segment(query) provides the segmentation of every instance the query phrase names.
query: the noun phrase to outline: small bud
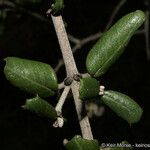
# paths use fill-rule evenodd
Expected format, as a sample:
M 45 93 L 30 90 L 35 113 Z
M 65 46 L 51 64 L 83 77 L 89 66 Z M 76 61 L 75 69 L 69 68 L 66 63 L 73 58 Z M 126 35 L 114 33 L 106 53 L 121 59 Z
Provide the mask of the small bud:
M 65 146 L 69 141 L 66 139 L 63 140 L 63 145 Z
M 79 80 L 83 77 L 79 74 L 75 74 L 73 77 L 74 80 L 77 81 L 81 81 Z
M 103 95 L 104 93 L 105 86 L 104 88 L 104 86 L 100 86 L 100 90 L 99 95 Z
M 49 9 L 48 10 L 46 13 L 47 17 L 49 17 L 51 13 L 51 11 L 53 10 Z
M 64 122 L 63 118 L 59 117 L 57 119 L 59 128 L 62 128 L 64 124 Z
M 62 128 L 64 124 L 64 119 L 62 117 L 58 117 L 56 121 L 53 123 L 53 127 L 55 128 L 59 128 L 57 127 Z
M 71 85 L 72 81 L 73 83 L 73 78 L 72 77 L 68 77 L 64 80 L 64 84 L 67 86 Z

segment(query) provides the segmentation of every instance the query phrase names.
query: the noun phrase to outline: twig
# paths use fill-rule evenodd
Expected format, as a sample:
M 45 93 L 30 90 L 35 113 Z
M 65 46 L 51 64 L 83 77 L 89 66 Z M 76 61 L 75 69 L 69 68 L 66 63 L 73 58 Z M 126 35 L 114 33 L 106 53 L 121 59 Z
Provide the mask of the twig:
M 65 88 L 64 82 L 63 82 L 59 84 L 58 87 L 59 90 Z
M 104 31 L 108 30 L 112 24 L 113 21 L 121 7 L 122 7 L 127 0 L 121 0 L 118 4 L 114 9 L 112 13 L 111 14 L 110 18 L 106 26 Z
M 90 77 L 90 74 L 86 73 L 82 74 L 82 76 L 83 78 Z
M 69 34 L 68 33 L 68 37 L 69 41 L 75 44 L 80 43 L 81 40 Z
M 55 109 L 59 115 L 60 114 L 62 113 L 62 108 L 66 99 L 68 94 L 70 90 L 70 86 L 66 86 L 64 89 L 64 90 L 55 108 Z
M 71 87 L 69 86 L 65 86 L 64 91 L 63 91 L 61 96 L 60 99 L 59 99 L 57 104 L 55 108 L 56 111 L 58 116 L 55 122 L 53 123 L 53 127 L 58 128 L 59 126 L 59 128 L 63 127 L 64 121 L 64 119 L 62 115 L 62 109 L 66 99 Z
M 75 45 L 72 49 L 73 54 L 74 53 L 79 49 L 88 43 L 94 41 L 99 38 L 102 34 L 103 33 L 99 32 L 98 33 L 91 35 L 83 39 L 78 39 L 76 38 L 71 35 L 69 35 L 69 40 L 71 40 L 71 42 L 75 43 Z M 60 59 L 56 67 L 55 66 L 55 71 L 58 72 L 60 68 L 64 65 L 64 63 L 63 59 Z
M 76 38 L 69 34 L 69 40 L 74 43 L 75 43 L 75 45 L 72 49 L 73 54 L 74 53 L 82 47 L 90 42 L 94 41 L 101 37 L 102 33 L 103 32 L 99 32 L 95 34 L 94 34 L 83 39 L 80 39 Z M 64 63 L 63 59 L 59 59 L 58 63 L 55 68 L 55 71 L 58 72 L 60 68 L 64 65 Z M 136 35 L 140 34 L 144 34 L 145 32 L 145 30 L 143 29 L 139 30 L 134 34 Z
M 54 67 L 55 72 L 58 72 L 60 68 L 64 65 L 64 63 L 63 59 L 59 59 L 59 60 L 55 68 Z
M 81 115 L 82 105 L 81 100 L 79 98 L 79 83 L 74 81 L 71 86 L 73 95 L 75 102 L 77 112 L 78 116 L 79 121 L 80 120 L 79 124 L 80 123 L 81 130 L 83 138 L 92 140 L 93 138 L 93 137 L 89 121 L 87 114 L 83 119 Z
M 55 16 L 51 15 L 54 25 L 58 39 L 61 49 L 61 50 L 63 57 L 66 69 L 67 75 L 69 77 L 74 77 L 75 74 L 78 74 L 78 72 L 74 59 L 71 48 L 69 42 L 64 25 L 63 21 L 61 16 Z M 83 118 L 81 117 L 81 113 L 82 103 L 80 99 L 79 98 L 79 83 L 77 81 L 73 81 L 71 85 L 71 89 L 73 94 L 75 105 L 78 117 L 80 124 L 80 126 L 83 138 L 89 139 L 93 139 L 93 137 L 90 125 L 89 120 L 87 116 Z
M 83 39 L 79 39 L 72 36 L 73 35 L 68 34 L 69 40 L 75 44 L 75 45 L 72 49 L 73 54 L 74 53 L 79 49 L 88 43 L 92 41 L 94 41 L 98 39 L 102 34 L 102 32 L 96 32 L 98 33 L 89 36 Z M 109 20 L 106 26 L 104 31 L 106 31 L 111 25 L 116 15 L 120 9 L 124 4 L 127 0 L 121 0 L 115 8 L 112 13 L 112 15 L 111 15 Z M 55 71 L 58 72 L 60 68 L 64 65 L 63 59 L 60 59 L 56 67 L 55 66 Z
M 12 10 L 16 10 L 22 13 L 28 14 L 28 15 L 40 20 L 46 23 L 50 24 L 50 21 L 44 17 L 37 13 L 33 12 L 30 11 L 20 6 L 19 6 L 12 2 L 5 0 L 0 2 L 0 6 L 12 9 Z M 75 45 L 72 49 L 73 53 L 74 53 L 79 49 L 88 43 L 92 41 L 94 41 L 98 39 L 102 34 L 103 33 L 99 32 L 95 34 L 94 34 L 83 39 L 79 39 L 72 36 L 73 35 L 68 35 L 69 40 L 74 43 L 75 43 Z M 121 8 L 126 1 L 127 0 L 123 0 L 119 2 L 119 3 L 114 10 L 107 25 L 105 29 L 106 31 L 109 28 L 112 23 L 112 22 L 120 8 Z M 58 72 L 60 68 L 64 65 L 64 63 L 63 59 L 60 59 L 56 67 L 55 66 L 55 71 Z
M 139 29 L 141 30 L 137 30 L 134 35 L 145 34 L 145 29 Z
M 77 51 L 76 50 L 80 48 L 86 44 L 92 41 L 94 41 L 98 39 L 98 37 L 99 39 L 102 34 L 102 32 L 98 32 L 98 33 L 91 35 L 85 38 L 80 40 L 80 42 L 76 44 L 76 46 L 72 49 L 73 53 Z
M 66 36 L 66 31 L 64 26 L 63 21 L 61 16 L 56 16 L 56 17 L 51 15 L 58 38 L 59 43 L 61 50 L 63 50 L 63 52 L 62 52 L 64 61 L 66 68 L 67 76 L 69 77 L 73 77 L 74 74 L 78 73 L 75 62 L 73 56 L 70 45 L 68 39 L 67 34 Z

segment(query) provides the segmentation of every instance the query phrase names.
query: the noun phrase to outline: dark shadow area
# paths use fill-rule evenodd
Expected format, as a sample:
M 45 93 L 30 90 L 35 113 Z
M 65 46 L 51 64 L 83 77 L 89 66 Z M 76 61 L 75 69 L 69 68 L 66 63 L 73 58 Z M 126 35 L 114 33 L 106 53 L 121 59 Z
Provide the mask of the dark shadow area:
M 4 34 L 0 36 L 0 85 L 1 89 L 0 102 L 0 150 L 38 150 L 42 149 L 47 150 L 53 149 L 58 150 L 63 150 L 64 148 L 62 142 L 64 138 L 71 139 L 75 134 L 80 134 L 80 130 L 74 106 L 73 99 L 67 99 L 63 110 L 64 117 L 67 118 L 67 121 L 62 129 L 53 129 L 51 121 L 38 117 L 35 115 L 22 109 L 21 107 L 25 102 L 26 98 L 29 98 L 33 96 L 21 91 L 17 88 L 11 85 L 6 79 L 4 75 L 3 70 L 5 63 L 3 60 L 5 57 L 12 56 L 36 60 L 50 64 L 53 68 L 57 65 L 58 61 L 61 57 L 61 54 L 51 18 L 49 23 L 45 23 L 26 14 L 21 15 L 16 12 L 9 12 L 5 24 Z M 106 107 L 105 115 L 100 118 L 95 117 L 90 120 L 94 137 L 96 139 L 101 143 L 116 143 L 125 140 L 133 144 L 138 143 L 150 143 L 150 120 L 149 122 L 150 111 L 149 107 L 150 103 L 150 60 L 148 62 L 145 47 L 145 38 L 143 34 L 139 34 L 133 36 L 123 55 L 119 59 L 100 80 L 102 84 L 106 86 L 106 89 L 116 90 L 128 95 L 137 101 L 144 110 L 141 120 L 136 124 L 130 125 L 119 117 L 112 111 Z M 99 30 L 103 31 L 115 6 L 118 4 L 119 0 L 107 0 L 103 1 L 97 0 L 65 0 L 65 8 L 62 14 L 66 25 L 67 32 L 78 38 L 83 38 L 98 32 Z M 125 14 L 138 9 L 145 10 L 143 0 L 128 0 L 121 9 L 115 18 L 114 22 Z M 92 46 L 96 41 L 87 44 L 77 51 L 74 55 L 80 72 L 86 72 L 85 64 L 85 60 L 88 52 Z M 41 4 L 27 8 L 40 14 L 46 17 L 46 11 L 50 5 L 48 1 L 44 0 Z M 60 83 L 65 78 L 65 69 L 63 66 L 58 73 L 58 79 Z M 47 99 L 54 107 L 57 101 L 56 96 Z

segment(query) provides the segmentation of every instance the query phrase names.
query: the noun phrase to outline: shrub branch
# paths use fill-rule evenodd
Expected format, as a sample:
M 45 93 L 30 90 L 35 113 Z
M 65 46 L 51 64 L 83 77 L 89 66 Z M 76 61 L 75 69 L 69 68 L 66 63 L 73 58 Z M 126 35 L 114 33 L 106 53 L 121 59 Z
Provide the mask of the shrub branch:
M 75 61 L 73 55 L 70 45 L 65 28 L 64 23 L 61 16 L 55 16 L 51 15 L 56 32 L 58 39 L 61 50 L 63 57 L 64 62 L 65 64 L 67 75 L 67 77 L 74 77 L 74 75 L 79 74 L 77 69 Z M 78 117 L 81 130 L 81 131 L 83 138 L 88 139 L 93 139 L 93 137 L 90 125 L 89 120 L 87 116 L 83 117 L 81 115 L 82 102 L 81 101 L 79 98 L 79 82 L 74 80 L 70 86 L 71 86 L 72 94 L 73 92 L 74 101 Z

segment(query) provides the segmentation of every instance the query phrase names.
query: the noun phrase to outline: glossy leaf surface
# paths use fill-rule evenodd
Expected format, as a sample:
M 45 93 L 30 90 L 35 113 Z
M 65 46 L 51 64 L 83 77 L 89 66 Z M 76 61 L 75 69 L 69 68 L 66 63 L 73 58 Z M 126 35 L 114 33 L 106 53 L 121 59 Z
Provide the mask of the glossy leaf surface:
M 134 12 L 128 14 L 123 17 L 106 32 L 104 33 L 100 39 L 93 47 L 88 54 L 86 61 L 86 65 L 87 69 L 88 72 L 95 77 L 98 77 L 104 74 L 108 69 L 119 57 L 123 52 L 125 47 L 129 43 L 130 39 L 137 29 L 142 25 L 145 20 L 145 15 L 142 11 L 138 10 Z
M 14 86 L 18 87 L 23 90 L 30 93 L 37 94 L 42 97 L 48 97 L 54 95 L 58 87 L 56 75 L 54 71 L 51 67 L 50 65 L 41 62 L 29 60 L 13 57 L 8 57 L 4 60 L 6 61 L 5 69 L 4 67 L 4 72 L 6 77 Z
M 87 78 L 82 78 L 80 81 L 80 87 L 79 89 L 80 99 L 84 100 L 87 99 L 92 98 L 98 95 L 99 95 L 99 86 L 100 86 L 98 81 L 96 79 L 89 77 Z
M 76 136 L 69 141 L 65 146 L 67 150 L 99 150 L 99 145 L 97 140 L 90 140 L 84 139 L 80 136 L 76 135 L 78 136 Z
M 33 112 L 37 114 L 39 116 L 46 117 L 52 119 L 56 119 L 57 117 L 57 113 L 54 107 L 44 100 L 42 99 L 38 96 L 35 96 L 37 97 L 31 99 L 27 99 L 25 105 L 22 106 L 23 108 Z
M 132 99 L 126 95 L 115 91 L 105 91 L 104 95 L 101 98 L 102 101 L 111 109 L 119 116 L 125 120 L 130 124 L 135 123 L 139 121 L 142 115 L 143 111 L 141 107 Z

